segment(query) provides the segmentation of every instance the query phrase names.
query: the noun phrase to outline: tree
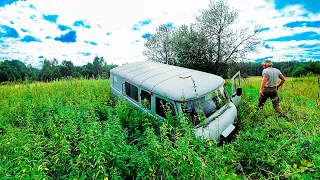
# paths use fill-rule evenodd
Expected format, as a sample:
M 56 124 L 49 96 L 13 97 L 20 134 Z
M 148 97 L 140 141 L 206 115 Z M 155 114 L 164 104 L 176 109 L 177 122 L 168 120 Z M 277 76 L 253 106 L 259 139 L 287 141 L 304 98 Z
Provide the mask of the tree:
M 299 64 L 295 65 L 291 74 L 291 76 L 295 77 L 299 77 L 303 75 L 305 75 L 309 72 L 301 65 L 297 65 Z
M 21 79 L 21 77 L 19 73 L 15 67 L 11 66 L 8 62 L 9 61 L 4 61 L 6 62 L 1 62 L 0 67 L 0 82 L 7 81 L 15 81 L 19 79 Z
M 45 59 L 43 62 L 42 68 L 39 75 L 41 80 L 44 81 L 51 81 L 53 78 L 53 74 L 52 65 L 50 61 L 50 60 Z
M 223 0 L 211 0 L 209 4 L 209 8 L 202 11 L 199 16 L 196 16 L 196 23 L 191 25 L 190 27 L 183 25 L 174 31 L 166 25 L 162 25 L 158 27 L 155 34 L 148 38 L 145 44 L 146 49 L 143 54 L 147 56 L 148 60 L 177 65 L 207 72 L 220 75 L 224 77 L 228 77 L 228 71 L 235 71 L 236 63 L 246 60 L 247 54 L 251 52 L 257 52 L 258 47 L 262 45 L 259 35 L 261 31 L 258 25 L 251 29 L 247 27 L 241 29 L 237 20 L 238 16 L 238 12 L 231 9 L 227 3 Z
M 102 57 L 99 58 L 97 55 L 94 59 L 93 64 L 93 72 L 94 76 L 99 76 L 97 75 L 101 76 L 102 75 L 103 67 L 105 63 L 104 58 Z
M 189 27 L 185 25 L 181 25 L 173 34 L 172 41 L 172 49 L 176 58 L 177 58 L 176 63 L 176 65 L 183 67 L 210 72 L 211 67 L 208 63 L 208 59 L 206 55 L 207 51 L 208 42 L 206 38 L 199 33 L 191 26 Z
M 82 76 L 86 77 L 87 78 L 92 77 L 93 75 L 93 64 L 88 62 L 87 64 L 83 66 L 81 72 L 80 72 Z
M 258 35 L 261 32 L 259 27 L 257 25 L 252 31 L 248 27 L 242 28 L 237 28 L 237 24 L 238 12 L 231 9 L 227 3 L 223 0 L 210 0 L 209 8 L 202 11 L 200 15 L 196 17 L 197 21 L 196 26 L 199 32 L 207 38 L 209 42 L 209 46 L 210 50 L 207 54 L 211 61 L 214 65 L 212 71 L 217 74 L 221 75 L 225 75 L 228 68 L 228 64 L 241 60 L 244 60 L 248 53 L 253 51 L 257 51 L 257 47 L 261 46 L 261 40 Z
M 17 78 L 23 80 L 27 77 L 27 69 L 26 65 L 22 62 L 18 60 L 14 60 L 8 61 L 6 59 L 6 61 L 11 67 L 15 69 L 15 70 L 19 75 L 20 78 Z
M 60 79 L 62 76 L 60 70 L 60 68 L 58 60 L 55 58 L 51 61 L 51 68 L 53 73 L 52 75 L 52 79 Z
M 66 60 L 62 62 L 60 67 L 60 71 L 63 78 L 64 77 L 72 76 L 72 75 L 74 71 L 74 64 L 70 61 L 66 61 Z
M 147 38 L 147 39 L 144 45 L 146 49 L 143 53 L 146 57 L 147 55 L 148 60 L 159 62 L 167 64 L 173 64 L 175 63 L 171 46 L 172 34 L 172 28 L 165 24 L 161 24 L 156 30 L 156 33 Z

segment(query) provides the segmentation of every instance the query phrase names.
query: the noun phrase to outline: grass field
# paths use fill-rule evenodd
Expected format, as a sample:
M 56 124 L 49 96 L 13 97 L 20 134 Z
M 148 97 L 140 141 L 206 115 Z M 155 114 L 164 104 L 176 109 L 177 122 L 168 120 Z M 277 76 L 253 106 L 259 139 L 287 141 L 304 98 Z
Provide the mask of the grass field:
M 320 109 L 316 103 L 318 92 L 317 77 L 299 78 L 289 78 L 280 90 L 281 106 L 287 114 L 286 118 L 278 117 L 272 107 L 271 101 L 268 100 L 263 111 L 256 112 L 255 108 L 258 102 L 258 95 L 261 77 L 252 77 L 242 80 L 243 96 L 239 109 L 240 129 L 230 143 L 217 147 L 213 141 L 196 139 L 190 124 L 183 121 L 179 121 L 169 120 L 165 122 L 160 122 L 145 115 L 132 108 L 125 103 L 120 103 L 113 98 L 110 93 L 109 82 L 105 80 L 71 80 L 19 85 L 8 85 L 0 87 L 0 179 L 268 179 L 320 179 Z

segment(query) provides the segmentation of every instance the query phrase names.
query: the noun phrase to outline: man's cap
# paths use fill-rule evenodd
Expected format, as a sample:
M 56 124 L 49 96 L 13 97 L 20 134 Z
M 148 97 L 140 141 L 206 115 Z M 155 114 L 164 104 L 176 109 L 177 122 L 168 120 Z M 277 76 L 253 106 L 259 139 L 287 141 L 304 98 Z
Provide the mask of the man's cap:
M 268 60 L 264 60 L 262 63 L 262 65 L 272 66 L 273 64 L 271 60 L 267 59 Z

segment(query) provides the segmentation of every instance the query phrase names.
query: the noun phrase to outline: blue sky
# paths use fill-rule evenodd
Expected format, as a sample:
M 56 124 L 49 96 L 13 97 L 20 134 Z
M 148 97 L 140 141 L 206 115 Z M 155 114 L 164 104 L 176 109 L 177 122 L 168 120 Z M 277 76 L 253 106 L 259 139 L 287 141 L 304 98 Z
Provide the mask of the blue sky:
M 145 39 L 155 32 L 157 25 L 166 24 L 170 27 L 174 28 L 184 24 L 189 24 L 195 21 L 195 16 L 202 9 L 208 7 L 208 0 L 161 0 L 123 0 L 119 1 L 101 0 L 82 1 L 74 0 L 0 0 L 0 61 L 6 59 L 19 59 L 26 63 L 36 66 L 45 58 L 50 59 L 56 58 L 60 61 L 69 60 L 79 66 L 91 61 L 95 55 L 104 56 L 108 63 L 122 64 L 146 59 L 142 54 Z M 239 21 L 236 27 L 251 27 L 255 24 L 261 24 L 261 36 L 264 40 L 264 45 L 259 49 L 259 53 L 252 53 L 247 57 L 252 61 L 260 61 L 269 57 L 276 61 L 299 60 L 320 60 L 320 1 L 316 0 L 237 0 L 227 0 L 235 10 L 239 10 Z

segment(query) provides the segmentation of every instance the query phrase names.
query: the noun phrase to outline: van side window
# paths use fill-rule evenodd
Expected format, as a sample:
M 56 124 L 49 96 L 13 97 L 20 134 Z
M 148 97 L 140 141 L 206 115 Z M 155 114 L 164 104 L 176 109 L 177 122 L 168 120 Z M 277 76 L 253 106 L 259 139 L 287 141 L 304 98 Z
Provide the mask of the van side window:
M 141 95 L 140 93 L 141 99 L 141 104 L 147 106 L 145 108 L 149 109 L 150 111 L 151 107 L 151 97 L 149 93 L 143 90 L 141 90 Z M 148 104 L 144 104 L 144 101 L 148 102 L 146 103 Z
M 118 76 L 113 76 L 113 80 L 116 84 L 118 82 L 117 77 Z
M 128 96 L 136 101 L 138 101 L 138 88 L 135 86 L 127 82 L 125 82 L 125 92 L 127 96 Z
M 167 101 L 160 98 L 156 97 L 156 113 L 160 116 L 164 118 L 166 118 L 166 113 L 169 111 L 172 116 L 175 116 L 175 112 L 173 104 Z

